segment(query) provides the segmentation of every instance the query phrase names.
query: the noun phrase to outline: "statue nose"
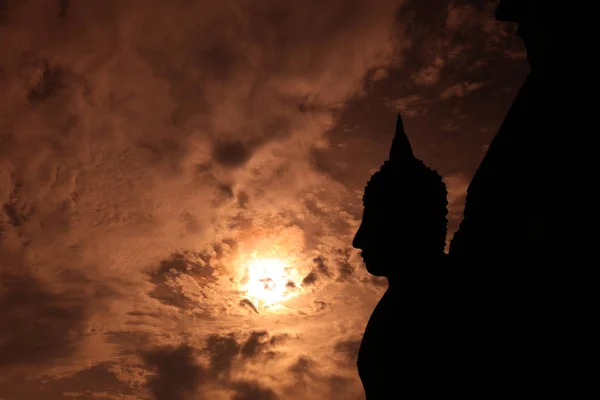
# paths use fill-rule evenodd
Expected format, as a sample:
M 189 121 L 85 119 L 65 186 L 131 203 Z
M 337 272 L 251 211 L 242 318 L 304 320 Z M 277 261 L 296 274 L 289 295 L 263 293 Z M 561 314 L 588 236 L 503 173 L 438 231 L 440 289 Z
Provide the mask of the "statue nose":
M 352 242 L 352 246 L 357 249 L 363 249 L 362 246 L 362 239 L 363 233 L 362 224 L 357 231 Z

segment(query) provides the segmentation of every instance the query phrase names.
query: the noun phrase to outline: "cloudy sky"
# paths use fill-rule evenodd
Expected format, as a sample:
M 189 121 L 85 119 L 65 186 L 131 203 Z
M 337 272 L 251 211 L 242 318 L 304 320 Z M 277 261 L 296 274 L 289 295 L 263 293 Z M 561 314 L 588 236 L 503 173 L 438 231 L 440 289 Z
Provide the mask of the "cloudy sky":
M 396 112 L 401 112 L 416 155 L 444 175 L 449 189 L 451 235 L 460 220 L 466 187 L 528 70 L 522 45 L 514 35 L 515 27 L 492 20 L 496 1 L 388 0 L 169 0 L 0 0 L 0 398 L 4 400 L 59 399 L 128 399 L 187 400 L 364 399 L 355 364 L 362 331 L 387 282 L 369 277 L 350 241 L 361 217 L 361 192 L 370 174 L 385 160 L 394 131 Z

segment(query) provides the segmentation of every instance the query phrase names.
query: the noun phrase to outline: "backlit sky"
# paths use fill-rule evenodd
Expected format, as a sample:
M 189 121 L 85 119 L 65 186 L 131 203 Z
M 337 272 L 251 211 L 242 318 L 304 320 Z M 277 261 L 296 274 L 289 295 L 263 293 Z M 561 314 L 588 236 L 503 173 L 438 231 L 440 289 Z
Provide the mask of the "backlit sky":
M 185 400 L 364 399 L 354 364 L 363 329 L 387 282 L 369 277 L 350 241 L 360 221 L 362 188 L 371 173 L 385 160 L 394 132 L 396 112 L 401 112 L 416 155 L 445 176 L 449 191 L 451 232 L 460 220 L 466 187 L 528 70 L 521 42 L 514 36 L 515 26 L 494 22 L 495 1 L 387 0 L 195 0 L 3 0 L 0 15 L 0 398 L 4 400 L 57 399 L 130 399 Z M 268 305 L 248 291 L 247 272 L 253 256 L 278 258 L 287 264 L 285 301 Z

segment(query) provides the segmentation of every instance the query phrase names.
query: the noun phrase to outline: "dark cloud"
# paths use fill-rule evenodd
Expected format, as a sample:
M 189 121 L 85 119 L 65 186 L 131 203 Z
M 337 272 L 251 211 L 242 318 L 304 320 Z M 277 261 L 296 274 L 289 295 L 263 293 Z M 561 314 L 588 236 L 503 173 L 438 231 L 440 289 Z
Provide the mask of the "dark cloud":
M 155 298 L 163 303 L 163 304 L 176 307 L 183 309 L 189 309 L 194 307 L 194 302 L 182 293 L 180 288 L 176 286 L 172 279 L 168 279 L 168 280 L 160 282 L 155 281 L 155 288 L 150 292 L 150 296 Z
M 216 376 L 223 373 L 227 376 L 232 366 L 234 361 L 241 351 L 241 346 L 238 342 L 236 337 L 233 333 L 225 336 L 213 335 L 209 336 L 206 342 L 205 352 L 209 355 L 210 361 L 210 373 Z
M 274 391 L 268 388 L 264 388 L 257 382 L 239 381 L 234 383 L 230 386 L 237 392 L 233 395 L 232 400 L 278 400 L 278 397 Z
M 2 208 L 4 214 L 8 217 L 8 221 L 13 227 L 18 228 L 24 223 L 28 221 L 30 217 L 34 214 L 35 210 L 31 205 L 24 201 L 19 196 L 19 188 L 21 186 L 18 181 L 14 183 L 13 191 L 8 196 L 8 198 Z
M 258 314 L 259 312 L 255 305 L 248 299 L 242 299 L 239 304 L 243 307 L 247 307 L 254 312 Z
M 330 398 L 332 399 L 341 398 L 342 395 L 346 399 L 354 398 L 357 400 L 362 399 L 363 395 L 361 393 L 357 393 L 348 388 L 351 388 L 352 380 L 347 377 L 336 375 L 332 375 L 327 378 L 327 383 L 329 387 Z
M 211 76 L 223 81 L 228 80 L 242 60 L 239 59 L 240 55 L 235 49 L 226 45 L 214 45 L 201 51 L 201 59 L 204 60 L 207 71 Z
M 274 346 L 282 344 L 289 340 L 292 337 L 288 334 L 276 334 L 271 337 L 269 341 L 272 346 Z
M 231 142 L 219 143 L 215 146 L 213 154 L 214 159 L 221 165 L 229 167 L 238 167 L 246 163 L 250 159 L 252 152 L 252 148 L 247 144 L 237 141 Z
M 292 289 L 292 290 L 297 288 L 297 287 L 296 283 L 292 281 L 288 281 L 286 284 L 286 288 L 288 289 Z
M 87 393 L 92 393 L 96 392 L 114 395 L 129 395 L 133 394 L 133 390 L 124 382 L 119 379 L 111 369 L 115 365 L 108 363 L 102 363 L 77 372 L 71 376 L 50 381 L 47 386 L 53 390 L 60 389 L 64 392 Z
M 102 363 L 82 370 L 68 376 L 55 379 L 29 380 L 25 377 L 16 377 L 4 385 L 0 379 L 0 398 L 13 399 L 17 400 L 26 399 L 63 400 L 69 396 L 73 398 L 88 398 L 107 399 L 111 396 L 130 396 L 134 394 L 134 390 L 125 382 L 121 381 L 111 370 L 115 365 L 107 363 Z
M 343 355 L 347 362 L 355 363 L 357 360 L 361 342 L 363 338 L 355 338 L 357 339 L 342 340 L 337 342 L 334 347 L 334 351 Z
M 337 249 L 335 253 L 336 255 L 335 262 L 338 268 L 338 281 L 345 281 L 349 279 L 354 274 L 355 270 L 354 266 L 350 262 L 350 258 L 352 253 L 352 249 L 348 248 L 344 249 Z
M 263 350 L 270 342 L 268 332 L 264 331 L 260 331 L 256 332 L 251 332 L 247 340 L 244 344 L 241 349 L 241 353 L 243 357 L 253 357 Z
M 309 274 L 304 277 L 302 283 L 303 286 L 307 286 L 315 284 L 320 278 L 328 278 L 331 276 L 327 264 L 327 259 L 323 256 L 319 255 L 312 260 L 314 266 L 309 273 Z
M 312 269 L 310 273 L 303 278 L 302 285 L 305 286 L 312 285 L 317 282 L 319 278 L 317 273 L 315 269 Z
M 33 85 L 30 89 L 27 96 L 30 102 L 37 103 L 44 101 L 54 94 L 64 86 L 64 71 L 58 67 L 52 67 L 47 62 L 40 66 L 39 77 L 34 81 Z
M 331 307 L 330 303 L 320 300 L 314 300 L 313 303 L 314 307 L 313 312 L 317 313 L 325 310 L 328 308 L 332 308 Z
M 219 194 L 226 199 L 230 199 L 234 197 L 234 192 L 233 187 L 231 184 L 225 183 L 219 183 L 217 187 L 218 187 L 219 191 Z
M 22 216 L 20 216 L 16 209 L 15 205 L 9 204 L 5 204 L 3 207 L 4 212 L 9 219 L 9 223 L 15 227 L 17 227 L 21 226 L 23 220 L 26 220 L 26 217 Z
M 55 360 L 72 356 L 77 349 L 86 328 L 85 323 L 89 313 L 87 299 L 82 297 L 82 293 L 73 289 L 61 290 L 53 289 L 34 277 L 20 273 L 0 273 L 0 313 L 2 322 L 0 326 L 0 368 L 29 364 L 41 364 Z
M 203 384 L 226 388 L 235 392 L 232 398 L 244 400 L 272 399 L 277 400 L 277 395 L 273 390 L 265 387 L 256 381 L 232 379 L 231 371 L 235 363 L 255 358 L 264 352 L 264 356 L 269 358 L 270 354 L 264 350 L 284 342 L 289 335 L 283 334 L 270 336 L 267 331 L 252 331 L 247 334 L 243 341 L 240 336 L 233 333 L 222 335 L 211 335 L 206 338 L 205 345 L 202 350 L 197 350 L 190 346 L 183 344 L 176 347 L 166 346 L 142 352 L 141 355 L 147 367 L 155 373 L 147 379 L 147 385 L 156 400 L 170 399 L 175 400 L 198 398 L 205 398 L 195 393 L 200 390 Z M 208 365 L 204 366 L 198 359 L 200 355 L 208 355 Z
M 249 196 L 244 192 L 242 191 L 237 194 L 237 198 L 239 207 L 244 208 L 249 201 Z
M 316 363 L 311 358 L 304 356 L 300 356 L 294 364 L 289 367 L 290 371 L 300 376 L 313 375 L 313 370 L 316 366 Z
M 266 354 L 268 350 L 285 342 L 290 336 L 286 334 L 279 334 L 271 336 L 268 332 L 264 331 L 252 331 L 248 333 L 245 339 L 238 334 L 230 333 L 226 335 L 212 335 L 207 338 L 204 353 L 208 355 L 211 375 L 216 377 L 221 376 L 227 377 L 236 360 L 243 359 L 250 359 L 255 358 L 262 354 Z
M 322 364 L 307 356 L 301 356 L 288 368 L 294 378 L 293 384 L 287 387 L 285 392 L 293 396 L 304 396 L 308 398 L 339 399 L 364 399 L 364 393 L 358 383 L 351 377 L 340 374 L 329 374 L 323 370 Z
M 123 329 L 117 329 L 113 331 L 104 333 L 108 344 L 115 345 L 119 350 L 119 354 L 122 356 L 133 356 L 138 357 L 141 352 L 142 355 L 153 351 L 149 351 L 146 349 L 153 349 L 157 347 L 153 340 L 152 334 L 146 331 L 141 330 Z M 133 315 L 139 317 L 152 319 L 155 321 L 160 321 L 159 316 L 153 314 L 137 313 L 134 312 Z M 156 326 L 158 324 L 147 324 Z M 165 349 L 167 347 L 160 347 L 161 349 Z
M 203 367 L 197 363 L 194 349 L 186 345 L 181 345 L 175 348 L 171 347 L 159 348 L 143 354 L 143 358 L 147 365 L 154 371 L 154 375 L 149 378 L 147 384 L 151 392 L 156 400 L 180 400 L 187 399 L 189 395 L 193 393 L 200 384 L 207 379 L 207 374 Z
M 326 174 L 330 173 L 334 169 L 333 165 L 335 161 L 330 158 L 325 150 L 316 148 L 312 148 L 310 155 L 310 160 L 313 167 L 317 170 L 321 172 Z M 311 202 L 308 202 L 307 206 L 311 211 L 319 213 L 321 211 L 311 206 Z
M 71 0 L 59 0 L 58 2 L 59 4 L 58 17 L 63 19 L 67 17 L 70 5 Z
M 315 258 L 314 257 L 313 262 L 316 266 L 319 273 L 324 275 L 325 276 L 329 277 L 329 270 L 326 264 L 327 260 L 324 256 L 319 256 Z
M 208 252 L 196 252 L 189 251 L 185 252 L 172 254 L 170 258 L 161 262 L 157 268 L 148 272 L 150 278 L 150 282 L 154 284 L 154 288 L 149 294 L 164 304 L 184 309 L 189 309 L 196 306 L 195 301 L 185 294 L 182 287 L 176 283 L 176 279 L 182 274 L 187 274 L 203 284 L 214 281 L 213 274 L 215 270 L 210 261 L 214 262 L 215 256 L 211 256 Z M 215 255 L 218 257 L 218 251 Z
M 342 281 L 346 280 L 351 276 L 353 275 L 355 269 L 352 265 L 347 259 L 343 259 L 338 261 L 338 267 L 339 275 L 338 280 Z

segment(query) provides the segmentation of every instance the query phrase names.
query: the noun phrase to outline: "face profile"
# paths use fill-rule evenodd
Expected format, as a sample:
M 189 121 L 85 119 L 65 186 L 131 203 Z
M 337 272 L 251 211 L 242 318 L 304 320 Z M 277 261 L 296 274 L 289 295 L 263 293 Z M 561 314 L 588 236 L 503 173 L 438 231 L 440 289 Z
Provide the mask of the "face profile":
M 395 240 L 394 235 L 393 224 L 383 209 L 373 206 L 365 205 L 361 224 L 355 235 L 352 243 L 353 247 L 361 250 L 361 256 L 369 273 L 375 276 L 388 276 L 390 272 L 386 270 L 390 265 L 385 261 L 393 258 L 394 253 L 401 253 L 400 240 Z
M 429 168 L 414 156 L 399 115 L 396 132 L 390 153 L 390 158 L 371 178 L 366 186 L 363 201 L 364 208 L 361 224 L 355 235 L 352 243 L 355 248 L 359 249 L 367 270 L 371 275 L 390 277 L 407 273 L 409 269 L 415 268 L 415 262 L 421 261 L 440 256 L 444 252 L 447 221 L 447 193 L 445 185 L 437 172 Z

